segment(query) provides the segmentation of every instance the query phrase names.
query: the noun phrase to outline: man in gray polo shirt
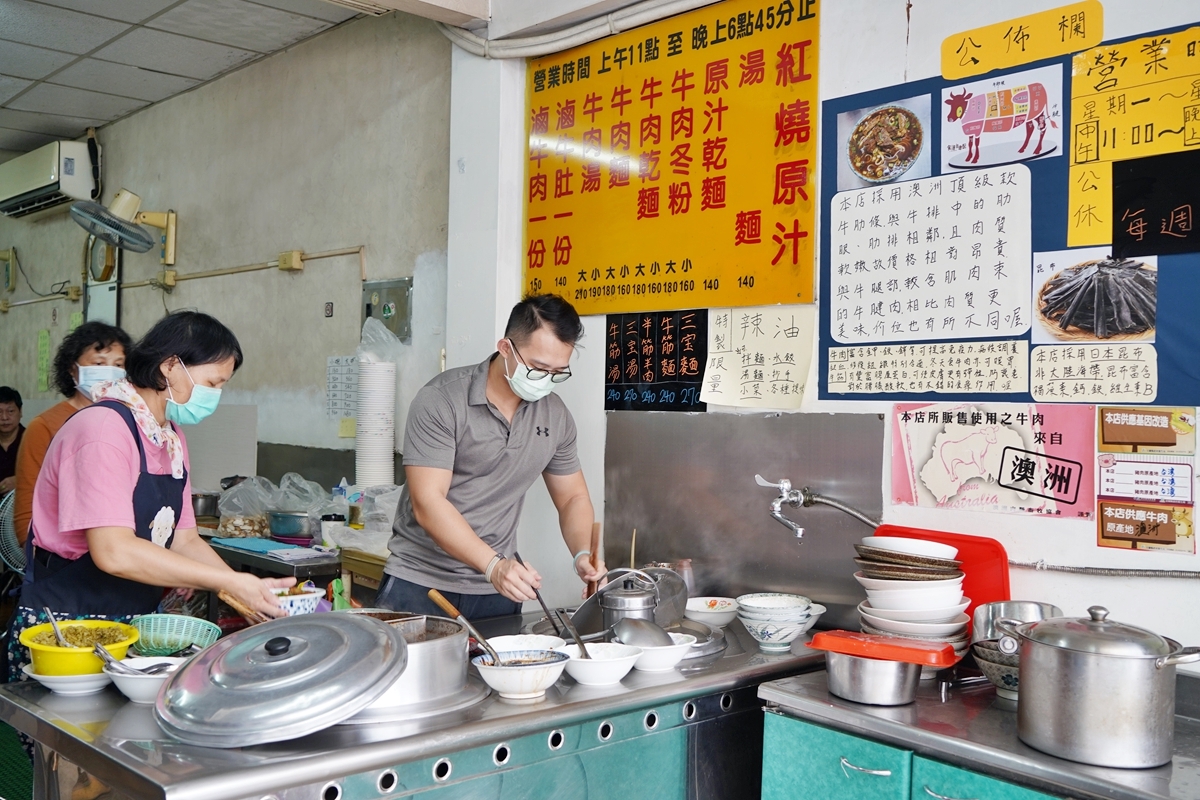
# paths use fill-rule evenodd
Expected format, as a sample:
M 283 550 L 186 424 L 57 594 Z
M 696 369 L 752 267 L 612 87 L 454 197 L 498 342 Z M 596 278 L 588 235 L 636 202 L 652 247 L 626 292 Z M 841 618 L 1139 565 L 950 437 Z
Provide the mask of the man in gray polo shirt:
M 558 513 L 561 532 L 581 581 L 596 580 L 604 575 L 605 566 L 591 567 L 589 545 L 594 512 L 577 455 L 575 423 L 561 399 L 552 393 L 554 385 L 570 377 L 569 361 L 584 328 L 570 303 L 555 295 L 534 295 L 515 305 L 496 353 L 479 365 L 447 370 L 420 389 L 409 410 L 403 455 L 406 481 L 397 512 L 378 604 L 386 608 L 432 614 L 443 614 L 427 597 L 428 588 L 438 588 L 468 619 L 519 613 L 522 601 L 533 600 L 542 580 L 529 559 L 524 567 L 511 557 L 516 549 L 516 531 L 526 492 L 541 474 Z

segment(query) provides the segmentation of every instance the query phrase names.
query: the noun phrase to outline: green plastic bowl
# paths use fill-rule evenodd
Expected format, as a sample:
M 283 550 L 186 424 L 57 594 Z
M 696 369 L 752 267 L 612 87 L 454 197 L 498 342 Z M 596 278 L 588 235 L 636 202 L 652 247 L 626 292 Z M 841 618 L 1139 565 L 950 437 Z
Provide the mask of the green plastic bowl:
M 194 644 L 200 647 L 207 647 L 216 641 L 221 634 L 221 629 L 211 622 L 197 618 L 178 614 L 150 614 L 134 618 L 130 623 L 140 634 L 136 648 L 140 654 L 154 656 L 165 656 L 183 649 Z

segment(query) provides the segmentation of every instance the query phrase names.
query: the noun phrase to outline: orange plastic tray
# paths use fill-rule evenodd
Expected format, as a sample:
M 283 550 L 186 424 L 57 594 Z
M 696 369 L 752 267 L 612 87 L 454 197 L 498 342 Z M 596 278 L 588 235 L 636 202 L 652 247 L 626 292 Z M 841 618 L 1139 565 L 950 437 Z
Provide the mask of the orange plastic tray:
M 966 613 L 972 619 L 974 610 L 978 605 L 1011 599 L 1007 553 L 1001 543 L 992 538 L 892 525 L 880 525 L 875 532 L 875 536 L 887 536 L 913 538 L 943 543 L 958 548 L 957 560 L 962 561 L 961 569 L 964 574 L 963 592 L 971 601 Z
M 816 633 L 808 647 L 818 650 L 868 658 L 917 664 L 940 668 L 952 667 L 958 660 L 951 645 L 945 643 L 869 634 L 840 630 Z

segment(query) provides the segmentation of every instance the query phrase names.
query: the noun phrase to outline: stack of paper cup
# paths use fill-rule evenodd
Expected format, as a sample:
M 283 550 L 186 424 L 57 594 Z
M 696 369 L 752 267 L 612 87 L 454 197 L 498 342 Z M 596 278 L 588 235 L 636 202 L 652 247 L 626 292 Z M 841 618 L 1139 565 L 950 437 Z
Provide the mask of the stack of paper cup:
M 396 388 L 396 364 L 389 362 L 373 362 L 360 360 L 358 366 L 358 405 L 356 427 L 356 484 L 361 487 L 394 484 L 395 416 Z

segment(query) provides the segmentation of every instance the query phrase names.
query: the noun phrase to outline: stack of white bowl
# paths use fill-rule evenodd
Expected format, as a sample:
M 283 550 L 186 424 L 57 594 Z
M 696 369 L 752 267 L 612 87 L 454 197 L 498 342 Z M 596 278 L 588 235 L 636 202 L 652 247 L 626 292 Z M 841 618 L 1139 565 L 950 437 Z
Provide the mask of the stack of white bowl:
M 758 643 L 761 651 L 779 653 L 789 651 L 793 641 L 811 629 L 826 610 L 824 606 L 812 603 L 810 599 L 804 596 L 784 593 L 754 593 L 737 597 L 738 617 L 744 627 Z
M 969 619 L 965 612 L 971 601 L 962 594 L 964 575 L 960 572 L 945 578 L 923 580 L 899 578 L 888 579 L 868 577 L 861 571 L 855 573 L 855 579 L 864 587 L 868 599 L 858 605 L 862 632 L 951 644 L 960 659 L 970 647 L 968 627 Z M 865 546 L 879 548 L 881 544 L 896 553 L 913 555 L 918 559 L 935 559 L 952 560 L 957 553 L 955 548 L 937 543 L 897 537 L 869 537 L 863 540 Z M 926 668 L 922 670 L 922 678 L 932 677 L 937 670 Z
M 360 359 L 358 365 L 358 407 L 356 425 L 356 485 L 363 487 L 395 484 L 394 456 L 395 438 L 396 364 L 391 362 L 373 362 Z

